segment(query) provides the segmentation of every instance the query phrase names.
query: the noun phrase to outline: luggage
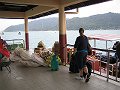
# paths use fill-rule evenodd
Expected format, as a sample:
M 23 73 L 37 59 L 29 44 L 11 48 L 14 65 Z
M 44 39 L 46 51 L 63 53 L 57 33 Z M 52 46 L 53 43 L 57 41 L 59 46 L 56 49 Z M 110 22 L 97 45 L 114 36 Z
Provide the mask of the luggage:
M 75 59 L 75 55 L 73 53 L 71 56 L 70 64 L 69 71 L 73 73 L 79 73 L 79 70 L 76 63 Z
M 110 62 L 108 63 L 112 64 L 115 64 L 117 60 L 116 56 L 110 56 L 109 59 L 110 57 Z M 108 58 L 109 57 L 105 55 L 101 55 L 101 61 L 107 62 Z
M 55 55 L 52 56 L 51 65 L 51 70 L 53 71 L 57 71 L 59 68 L 59 62 L 58 64 L 57 56 Z
M 71 58 L 69 70 L 70 72 L 75 73 L 79 73 L 79 70 L 76 63 L 75 59 L 75 55 L 73 54 L 72 53 Z M 91 61 L 88 60 L 86 63 L 86 65 L 88 69 L 88 74 L 89 76 L 87 77 L 90 77 L 92 70 L 92 65 Z M 83 77 L 85 75 L 84 71 L 83 73 Z

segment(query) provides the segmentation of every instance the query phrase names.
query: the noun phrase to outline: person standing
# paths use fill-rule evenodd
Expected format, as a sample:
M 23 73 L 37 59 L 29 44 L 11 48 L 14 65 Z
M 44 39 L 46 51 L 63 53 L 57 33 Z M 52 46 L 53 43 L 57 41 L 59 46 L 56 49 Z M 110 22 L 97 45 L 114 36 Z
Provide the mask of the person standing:
M 86 63 L 88 52 L 88 46 L 89 44 L 87 36 L 84 35 L 84 29 L 82 28 L 80 28 L 79 31 L 80 36 L 77 37 L 74 45 L 75 51 L 75 58 L 79 71 L 79 76 L 75 78 L 78 79 L 83 79 L 83 72 L 86 74 L 84 78 L 85 78 L 85 82 L 88 82 L 89 80 L 87 77 L 88 73 L 88 69 L 86 65 Z

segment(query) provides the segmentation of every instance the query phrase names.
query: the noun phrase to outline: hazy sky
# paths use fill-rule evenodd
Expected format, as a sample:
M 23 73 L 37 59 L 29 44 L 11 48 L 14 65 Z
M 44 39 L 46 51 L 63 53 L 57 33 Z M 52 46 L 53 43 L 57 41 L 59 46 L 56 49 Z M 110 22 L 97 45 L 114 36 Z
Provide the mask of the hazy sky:
M 80 17 L 87 17 L 93 15 L 106 13 L 111 12 L 116 13 L 120 13 L 120 0 L 114 0 L 106 2 L 99 4 L 93 5 L 85 7 L 79 8 L 79 14 L 67 14 L 66 16 L 67 18 Z M 23 24 L 24 22 L 24 20 L 22 19 L 17 19 L 19 20 L 15 19 L 0 19 L 0 32 L 7 28 L 8 27 L 12 25 Z M 48 19 L 48 17 L 58 17 L 58 14 L 54 14 L 54 15 L 47 16 Z M 35 20 L 42 19 L 40 18 L 36 19 L 33 20 Z M 41 18 L 47 18 L 43 17 Z M 73 11 L 75 11 L 74 9 Z

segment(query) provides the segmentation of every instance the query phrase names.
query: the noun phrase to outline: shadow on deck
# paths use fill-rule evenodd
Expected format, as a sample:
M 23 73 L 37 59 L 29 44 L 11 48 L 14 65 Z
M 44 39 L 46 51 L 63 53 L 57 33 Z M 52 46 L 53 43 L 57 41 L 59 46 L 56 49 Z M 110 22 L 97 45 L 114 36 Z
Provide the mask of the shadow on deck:
M 2 72 L 1 70 L 0 73 L 0 90 L 118 90 L 120 89 L 120 85 L 116 85 L 112 83 L 106 82 L 106 81 L 99 78 L 92 74 L 90 81 L 87 83 L 83 82 L 85 81 L 77 80 L 74 77 L 78 74 L 72 74 L 68 73 L 68 68 L 64 66 L 60 66 L 60 67 L 59 71 L 51 71 L 50 68 L 44 67 L 33 68 L 29 67 L 25 67 L 20 64 L 16 63 L 12 63 L 11 66 L 11 73 L 9 73 L 4 67 Z

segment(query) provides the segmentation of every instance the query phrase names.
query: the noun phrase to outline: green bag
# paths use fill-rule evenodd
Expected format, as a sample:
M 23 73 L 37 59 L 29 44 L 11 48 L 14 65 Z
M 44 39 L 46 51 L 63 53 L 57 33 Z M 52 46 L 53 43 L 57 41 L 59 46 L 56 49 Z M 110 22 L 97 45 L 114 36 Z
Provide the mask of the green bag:
M 51 65 L 51 70 L 53 71 L 57 71 L 59 68 L 59 62 L 58 64 L 57 56 L 55 55 L 52 56 Z

